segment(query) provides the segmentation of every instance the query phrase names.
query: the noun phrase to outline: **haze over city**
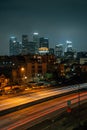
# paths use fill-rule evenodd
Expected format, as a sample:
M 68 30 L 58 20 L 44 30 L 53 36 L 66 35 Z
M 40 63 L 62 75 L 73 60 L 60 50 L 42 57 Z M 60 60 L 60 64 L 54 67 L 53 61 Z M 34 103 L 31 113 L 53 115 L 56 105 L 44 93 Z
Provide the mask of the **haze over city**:
M 39 0 L 14 0 L 16 1 L 8 0 L 1 0 L 0 3 L 0 46 L 0 55 L 8 55 L 9 53 L 9 40 L 10 36 L 16 36 L 19 42 L 20 41 L 21 41 L 22 34 L 27 34 L 29 37 L 29 41 L 30 39 L 31 41 L 33 32 L 38 32 L 41 38 L 42 37 L 48 37 L 49 39 L 50 48 L 51 47 L 55 47 L 56 44 L 60 43 L 65 44 L 65 41 L 68 40 L 72 41 L 73 47 L 78 51 L 86 51 L 87 49 L 87 24 L 87 1 L 85 0 Z

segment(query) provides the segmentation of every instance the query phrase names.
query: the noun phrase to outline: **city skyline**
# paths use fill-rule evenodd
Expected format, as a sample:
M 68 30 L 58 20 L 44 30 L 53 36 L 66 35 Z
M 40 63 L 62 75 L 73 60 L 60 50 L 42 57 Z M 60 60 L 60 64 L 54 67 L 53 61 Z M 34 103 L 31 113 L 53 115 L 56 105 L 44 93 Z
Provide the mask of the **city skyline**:
M 30 39 L 31 41 L 33 32 L 38 32 L 41 38 L 42 37 L 48 37 L 49 39 L 49 43 L 50 47 L 55 47 L 56 44 L 65 44 L 66 40 L 68 40 L 72 41 L 73 47 L 78 51 L 86 51 L 87 49 L 87 24 L 87 1 L 85 0 L 51 0 L 53 1 L 47 0 L 22 0 L 17 0 L 13 1 L 9 0 L 1 0 L 0 3 L 0 18 L 1 16 L 0 25 L 0 46 L 1 44 L 0 51 L 0 55 L 8 55 L 9 53 L 9 39 L 12 35 L 13 36 L 17 37 L 18 41 L 21 41 L 21 36 L 24 34 L 29 36 L 29 41 Z

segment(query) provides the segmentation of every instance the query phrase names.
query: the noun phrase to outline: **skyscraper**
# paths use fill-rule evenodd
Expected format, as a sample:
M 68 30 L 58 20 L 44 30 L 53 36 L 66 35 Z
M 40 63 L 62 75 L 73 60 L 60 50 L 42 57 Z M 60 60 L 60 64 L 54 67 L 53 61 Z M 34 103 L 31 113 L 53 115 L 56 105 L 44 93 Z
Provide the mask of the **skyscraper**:
M 42 48 L 40 47 L 45 47 L 49 48 L 49 42 L 48 38 L 41 37 L 40 40 L 40 41 L 39 47 Z
M 63 55 L 63 44 L 59 44 L 55 46 L 55 55 L 59 57 L 62 57 Z
M 9 54 L 12 55 L 19 55 L 21 52 L 21 45 L 17 40 L 17 38 L 13 36 L 14 37 L 10 37 L 9 44 Z
M 71 41 L 66 41 L 66 45 L 65 52 L 73 52 L 72 43 Z
M 22 35 L 22 44 L 26 45 L 24 44 L 28 43 L 28 35 Z
M 29 46 L 28 35 L 22 35 L 22 54 L 28 54 Z
M 29 47 L 28 53 L 29 51 L 29 54 L 36 54 L 36 47 L 35 49 L 36 43 L 32 41 L 30 41 L 29 44 L 28 48 Z
M 77 56 L 74 55 L 76 55 L 74 50 L 72 46 L 72 42 L 70 41 L 66 41 L 66 46 L 64 54 L 65 59 L 66 58 L 71 59 Z
M 33 41 L 35 44 L 35 54 L 38 54 L 39 44 L 39 34 L 36 32 L 34 32 L 33 35 Z

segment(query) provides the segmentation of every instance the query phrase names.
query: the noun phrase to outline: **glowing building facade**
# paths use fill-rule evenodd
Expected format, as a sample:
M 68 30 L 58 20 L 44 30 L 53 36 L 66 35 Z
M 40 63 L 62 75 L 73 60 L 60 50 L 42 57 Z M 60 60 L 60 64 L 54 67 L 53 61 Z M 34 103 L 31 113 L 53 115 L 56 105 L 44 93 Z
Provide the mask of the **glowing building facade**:
M 39 54 L 48 54 L 49 53 L 49 49 L 46 47 L 42 47 L 40 48 L 39 49 Z
M 72 42 L 70 41 L 66 41 L 66 45 L 65 52 L 72 52 L 73 51 Z

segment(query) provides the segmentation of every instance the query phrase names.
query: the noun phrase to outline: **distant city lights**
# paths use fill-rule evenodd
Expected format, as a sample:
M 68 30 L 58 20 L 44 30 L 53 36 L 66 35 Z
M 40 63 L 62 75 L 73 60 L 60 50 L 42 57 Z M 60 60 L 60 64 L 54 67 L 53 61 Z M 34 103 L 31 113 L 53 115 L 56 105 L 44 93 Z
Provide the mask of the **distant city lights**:
M 40 33 L 35 32 L 32 34 L 37 35 Z
M 67 40 L 66 43 L 72 43 L 72 41 Z

